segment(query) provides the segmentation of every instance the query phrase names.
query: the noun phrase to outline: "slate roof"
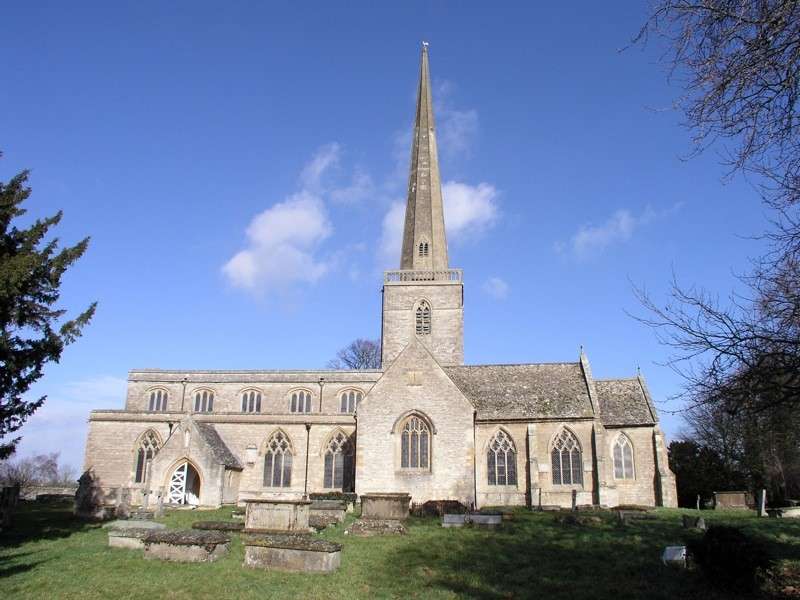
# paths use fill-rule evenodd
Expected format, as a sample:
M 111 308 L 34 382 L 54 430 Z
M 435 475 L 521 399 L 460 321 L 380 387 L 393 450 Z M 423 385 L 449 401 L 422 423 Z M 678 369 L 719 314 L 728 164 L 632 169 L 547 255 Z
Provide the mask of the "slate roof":
M 595 380 L 595 388 L 598 392 L 601 415 L 601 419 L 605 425 L 655 425 L 654 413 L 648 395 L 639 378 L 625 379 Z
M 204 440 L 211 450 L 216 460 L 225 466 L 231 468 L 242 469 L 243 465 L 241 463 L 231 451 L 222 439 L 213 425 L 206 423 L 195 423 Z
M 593 413 L 585 378 L 580 362 L 570 363 L 559 363 L 504 365 L 453 366 L 443 369 L 477 410 L 478 418 L 494 419 L 529 418 L 569 418 L 592 417 Z

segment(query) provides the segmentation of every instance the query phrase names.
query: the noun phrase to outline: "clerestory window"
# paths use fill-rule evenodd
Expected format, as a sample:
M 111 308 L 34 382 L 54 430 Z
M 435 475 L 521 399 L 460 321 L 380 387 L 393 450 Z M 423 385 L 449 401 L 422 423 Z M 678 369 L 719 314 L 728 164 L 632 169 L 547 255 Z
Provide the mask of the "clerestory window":
M 150 391 L 149 396 L 148 410 L 151 412 L 165 412 L 167 409 L 168 391 L 161 389 L 155 389 Z
M 311 393 L 305 390 L 296 390 L 291 393 L 290 398 L 290 412 L 295 413 L 307 413 L 311 412 Z
M 241 411 L 247 413 L 261 413 L 261 393 L 255 390 L 249 390 L 242 393 Z
M 213 412 L 214 398 L 214 392 L 209 390 L 200 390 L 195 393 L 194 412 L 203 413 L 209 413 Z
M 345 390 L 340 396 L 340 413 L 348 413 L 350 414 L 354 413 L 362 398 L 362 392 L 357 390 Z

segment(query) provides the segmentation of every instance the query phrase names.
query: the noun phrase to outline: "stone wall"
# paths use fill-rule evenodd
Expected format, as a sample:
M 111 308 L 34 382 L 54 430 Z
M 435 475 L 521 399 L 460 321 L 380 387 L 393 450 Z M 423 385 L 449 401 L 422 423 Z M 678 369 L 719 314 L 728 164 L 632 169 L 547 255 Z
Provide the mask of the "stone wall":
M 384 366 L 389 366 L 413 338 L 418 337 L 440 364 L 446 366 L 463 364 L 463 284 L 459 282 L 440 282 L 431 284 L 417 283 L 386 284 L 383 289 L 382 362 Z M 431 334 L 426 336 L 415 336 L 415 307 L 422 298 L 431 304 Z
M 290 414 L 291 391 L 302 389 L 308 391 L 312 397 L 312 412 L 319 414 L 338 414 L 340 410 L 340 393 L 349 389 L 359 390 L 365 395 L 380 376 L 380 372 L 314 371 L 261 372 L 231 371 L 188 372 L 147 370 L 129 372 L 126 407 L 130 411 L 148 411 L 150 390 L 161 389 L 168 393 L 168 412 L 191 412 L 194 407 L 194 397 L 197 391 L 206 390 L 214 392 L 214 413 L 224 413 L 241 414 L 241 397 L 244 390 L 255 390 L 262 395 L 261 414 Z M 322 399 L 320 403 L 320 378 L 323 378 Z
M 420 342 L 414 341 L 403 352 L 387 371 L 362 404 L 358 414 L 356 481 L 357 494 L 403 492 L 411 494 L 413 503 L 421 503 L 431 499 L 440 500 L 454 499 L 470 505 L 474 499 L 473 458 L 473 408 Z M 402 470 L 400 464 L 400 430 L 406 417 L 414 413 L 422 416 L 432 427 L 430 469 L 418 471 Z

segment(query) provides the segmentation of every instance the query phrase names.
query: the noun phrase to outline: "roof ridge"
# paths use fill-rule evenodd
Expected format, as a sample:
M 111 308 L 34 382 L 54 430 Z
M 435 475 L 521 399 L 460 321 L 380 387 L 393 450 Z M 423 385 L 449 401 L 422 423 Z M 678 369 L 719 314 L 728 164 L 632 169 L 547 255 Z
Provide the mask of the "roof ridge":
M 549 362 L 527 363 L 484 363 L 476 364 L 454 365 L 450 365 L 443 368 L 456 368 L 479 367 L 503 367 L 526 366 L 564 365 L 569 365 L 578 366 L 580 362 L 574 361 L 553 361 Z

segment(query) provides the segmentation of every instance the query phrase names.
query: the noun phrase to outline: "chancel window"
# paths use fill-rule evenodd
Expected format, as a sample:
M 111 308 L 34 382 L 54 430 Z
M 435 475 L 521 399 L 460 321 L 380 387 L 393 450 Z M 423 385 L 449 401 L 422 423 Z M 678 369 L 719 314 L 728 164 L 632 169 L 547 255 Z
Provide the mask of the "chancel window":
M 165 412 L 167 409 L 168 394 L 166 390 L 158 389 L 150 390 L 148 409 L 151 412 Z
M 614 474 L 615 479 L 634 479 L 633 449 L 629 438 L 621 432 L 614 443 L 613 452 Z
M 430 462 L 430 430 L 424 420 L 416 416 L 412 416 L 405 423 L 402 429 L 401 436 L 401 468 L 406 469 L 428 469 Z
M 516 452 L 513 442 L 508 434 L 501 430 L 494 437 L 489 445 L 487 452 L 487 463 L 488 485 L 517 485 Z
M 354 451 L 352 441 L 344 432 L 338 431 L 332 437 L 325 452 L 324 463 L 324 488 L 329 489 L 337 489 L 346 492 L 354 491 Z
M 242 395 L 241 411 L 247 413 L 257 413 L 261 412 L 261 393 L 254 390 L 244 391 Z
M 362 398 L 362 392 L 355 390 L 347 390 L 342 393 L 340 397 L 340 413 L 354 413 Z
M 264 472 L 263 483 L 265 487 L 289 487 L 291 484 L 291 476 L 293 456 L 290 442 L 283 432 L 279 431 L 271 436 L 267 444 L 264 463 Z
M 148 465 L 150 460 L 154 458 L 161 444 L 158 435 L 152 430 L 148 430 L 140 439 L 139 445 L 136 451 L 134 483 L 142 483 L 146 481 Z
M 429 335 L 431 332 L 431 307 L 427 301 L 423 300 L 419 304 L 416 310 L 415 319 L 415 330 L 417 335 Z
M 582 456 L 580 446 L 576 437 L 570 430 L 563 429 L 555 439 L 551 453 L 552 482 L 557 485 L 581 485 L 583 481 Z
M 290 412 L 295 413 L 307 413 L 311 412 L 311 393 L 305 390 L 299 390 L 292 392 L 290 398 Z
M 214 396 L 214 392 L 207 390 L 199 390 L 195 394 L 194 412 L 199 412 L 208 413 L 213 412 Z

